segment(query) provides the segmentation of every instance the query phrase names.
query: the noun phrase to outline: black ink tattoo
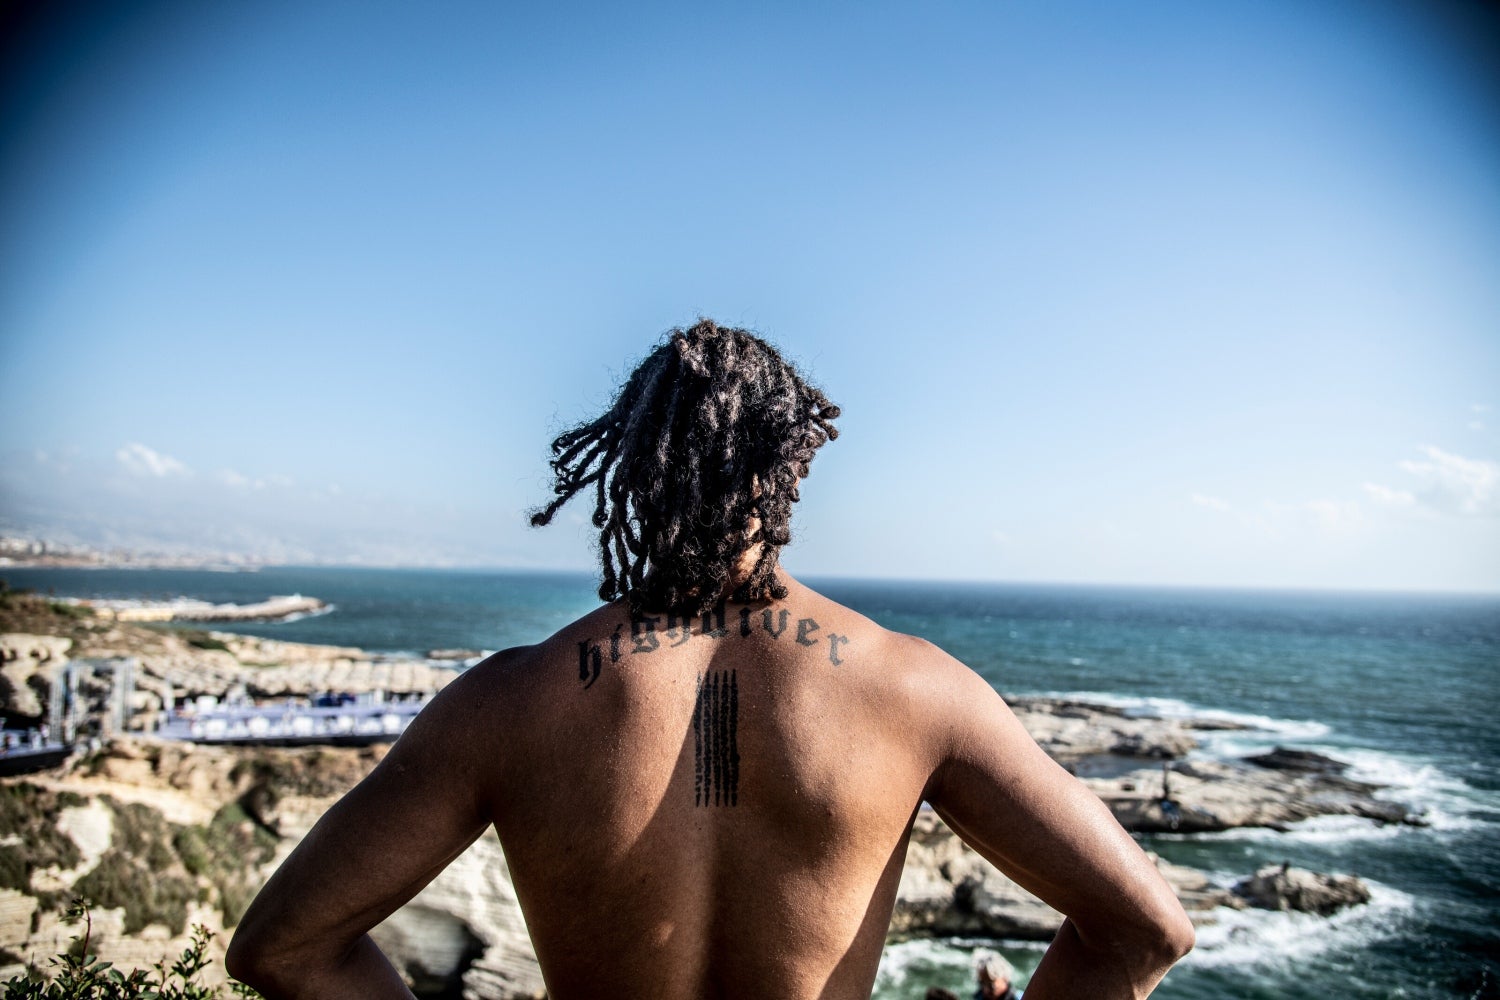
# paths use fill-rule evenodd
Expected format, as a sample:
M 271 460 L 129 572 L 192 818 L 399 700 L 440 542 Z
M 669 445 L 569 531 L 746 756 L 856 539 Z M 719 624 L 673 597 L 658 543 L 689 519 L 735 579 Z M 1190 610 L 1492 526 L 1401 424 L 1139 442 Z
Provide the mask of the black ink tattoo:
M 737 741 L 738 711 L 738 691 L 736 670 L 706 672 L 700 675 L 693 721 L 695 756 L 695 806 L 737 806 L 740 756 Z
M 762 622 L 766 632 L 773 638 L 779 638 L 786 628 L 789 612 L 785 609 L 779 610 L 777 619 L 778 625 L 773 628 L 773 612 L 769 609 L 762 611 Z
M 633 616 L 630 620 L 629 644 L 627 648 L 623 623 L 617 624 L 609 638 L 610 663 L 618 664 L 625 655 L 648 654 L 662 648 L 661 636 L 665 635 L 671 648 L 683 646 L 693 635 L 694 619 L 668 614 L 662 629 L 663 617 Z M 601 669 L 603 652 L 599 642 L 579 642 L 579 677 L 586 689 L 597 680 Z M 697 618 L 699 634 L 717 639 L 730 635 L 725 605 L 721 602 Z M 789 626 L 789 611 L 784 608 L 774 609 L 761 609 L 761 626 L 769 637 L 779 640 L 787 631 Z M 822 631 L 820 624 L 813 618 L 796 619 L 795 642 L 806 647 L 816 646 L 822 638 L 813 634 Z M 849 637 L 831 632 L 827 634 L 829 662 L 836 667 L 845 664 L 839 650 L 850 645 Z M 742 639 L 750 637 L 754 630 L 752 608 L 742 606 L 738 611 L 738 634 Z M 701 760 L 711 761 L 714 757 L 711 747 L 701 751 Z M 706 787 L 712 787 L 712 774 L 702 777 Z
M 713 638 L 721 638 L 727 635 L 728 631 L 725 625 L 725 605 L 721 602 L 708 612 L 703 613 L 701 621 L 701 634 Z
M 643 617 L 632 619 L 632 637 L 634 641 L 632 652 L 642 654 L 651 652 L 659 648 L 660 643 L 655 634 L 656 626 L 661 620 L 657 617 Z
M 579 649 L 579 680 L 583 682 L 585 690 L 591 686 L 598 678 L 601 672 L 602 664 L 602 650 L 598 644 L 586 640 L 578 643 Z
M 849 641 L 847 637 L 838 634 L 830 633 L 828 637 L 830 662 L 835 666 L 842 665 L 843 661 L 838 655 L 837 651 L 840 643 L 847 644 Z
M 811 646 L 816 644 L 817 640 L 808 637 L 814 632 L 821 628 L 815 620 L 808 618 L 798 619 L 797 626 L 796 643 L 805 646 Z

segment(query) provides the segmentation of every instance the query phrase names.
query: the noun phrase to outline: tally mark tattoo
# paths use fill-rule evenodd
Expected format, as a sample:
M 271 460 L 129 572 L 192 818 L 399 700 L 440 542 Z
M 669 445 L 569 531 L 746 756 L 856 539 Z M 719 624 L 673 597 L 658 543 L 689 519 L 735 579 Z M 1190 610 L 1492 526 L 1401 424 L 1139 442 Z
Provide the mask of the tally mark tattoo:
M 820 624 L 812 618 L 799 618 L 792 623 L 788 609 L 763 609 L 757 613 L 746 607 L 739 608 L 736 626 L 732 629 L 727 623 L 725 605 L 721 603 L 697 618 L 673 615 L 632 617 L 629 634 L 625 634 L 622 622 L 604 642 L 588 640 L 578 642 L 579 679 L 585 689 L 593 685 L 601 674 L 607 642 L 609 663 L 616 664 L 623 656 L 650 654 L 663 647 L 674 648 L 685 644 L 694 634 L 715 639 L 725 639 L 733 633 L 743 640 L 759 630 L 779 642 L 785 635 L 801 646 L 815 647 L 826 639 L 829 662 L 836 667 L 846 662 L 839 652 L 851 642 L 846 636 L 830 632 L 823 634 Z
M 695 755 L 694 778 L 695 806 L 737 806 L 740 757 L 737 742 L 738 714 L 738 691 L 736 671 L 732 670 L 707 671 L 699 676 L 693 724 Z

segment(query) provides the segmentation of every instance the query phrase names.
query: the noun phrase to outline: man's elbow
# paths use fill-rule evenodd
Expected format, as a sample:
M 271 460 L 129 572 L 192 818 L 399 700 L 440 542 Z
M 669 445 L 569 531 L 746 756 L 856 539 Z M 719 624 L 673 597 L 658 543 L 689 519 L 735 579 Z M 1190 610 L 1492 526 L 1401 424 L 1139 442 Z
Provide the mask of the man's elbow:
M 1101 921 L 1074 921 L 1079 934 L 1090 944 L 1115 957 L 1136 976 L 1147 979 L 1158 977 L 1189 952 L 1195 946 L 1195 928 L 1174 895 L 1165 892 L 1153 905 Z
M 1196 944 L 1196 931 L 1186 912 L 1176 898 L 1172 897 L 1170 903 L 1163 905 L 1151 920 L 1149 933 L 1152 949 L 1164 966 L 1170 966 L 1188 954 Z
M 225 953 L 225 969 L 232 978 L 248 985 L 253 985 L 256 976 L 254 947 L 241 926 L 232 937 Z
M 238 981 L 252 987 L 267 997 L 284 995 L 283 977 L 277 974 L 278 966 L 267 944 L 247 924 L 242 923 L 231 939 L 225 954 L 225 968 L 229 975 Z

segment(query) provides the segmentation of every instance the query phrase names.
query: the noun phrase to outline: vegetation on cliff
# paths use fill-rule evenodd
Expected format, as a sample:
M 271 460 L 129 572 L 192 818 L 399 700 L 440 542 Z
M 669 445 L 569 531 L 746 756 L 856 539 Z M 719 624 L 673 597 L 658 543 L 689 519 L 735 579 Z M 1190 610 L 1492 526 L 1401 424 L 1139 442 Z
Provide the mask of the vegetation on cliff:
M 156 963 L 151 971 L 138 969 L 125 973 L 102 961 L 91 951 L 92 917 L 87 904 L 79 898 L 68 909 L 67 920 L 84 924 L 84 932 L 74 939 L 74 946 L 49 962 L 56 971 L 50 975 L 35 968 L 4 983 L 7 1000 L 195 1000 L 220 1000 L 221 990 L 199 983 L 199 976 L 209 964 L 208 945 L 213 935 L 205 927 L 195 926 L 190 944 L 168 968 L 165 962 Z M 231 997 L 256 998 L 259 994 L 240 983 L 231 982 L 228 987 Z

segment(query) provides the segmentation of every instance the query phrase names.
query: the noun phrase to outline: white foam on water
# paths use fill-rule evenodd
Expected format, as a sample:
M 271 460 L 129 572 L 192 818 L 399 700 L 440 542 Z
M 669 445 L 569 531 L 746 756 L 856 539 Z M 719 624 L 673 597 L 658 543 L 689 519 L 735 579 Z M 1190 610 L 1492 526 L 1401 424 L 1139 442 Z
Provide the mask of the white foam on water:
M 912 972 L 926 973 L 939 968 L 956 969 L 968 974 L 972 970 L 974 950 L 982 948 L 996 948 L 997 942 L 991 939 L 967 938 L 919 938 L 888 945 L 884 948 L 876 977 L 876 991 L 887 990 L 903 986 Z M 1006 940 L 1003 944 L 1004 950 L 1013 954 L 1018 951 L 1035 952 L 1037 956 L 1026 968 L 1033 967 L 1048 946 L 1046 942 L 1023 942 Z
M 309 618 L 319 617 L 333 613 L 337 609 L 336 605 L 329 603 L 317 609 L 293 613 L 284 617 L 268 621 L 267 624 L 285 624 Z
M 1277 844 L 1299 843 L 1320 845 L 1389 840 L 1415 829 L 1399 824 L 1382 824 L 1364 817 L 1344 815 L 1315 816 L 1289 826 L 1283 831 L 1261 827 L 1241 827 L 1210 833 L 1152 833 L 1152 839 L 1209 842 L 1271 842 Z M 1234 879 L 1244 877 L 1240 872 Z
M 1273 967 L 1291 967 L 1315 955 L 1335 949 L 1360 950 L 1399 933 L 1406 916 L 1414 907 L 1414 897 L 1375 882 L 1367 882 L 1372 896 L 1370 903 L 1351 907 L 1329 917 L 1286 911 L 1215 909 L 1212 913 L 1215 922 L 1198 927 L 1196 948 L 1182 961 L 1187 965 L 1208 966 L 1254 965 Z
M 1478 809 L 1500 809 L 1500 796 L 1477 789 L 1461 779 L 1446 773 L 1430 762 L 1393 753 L 1363 748 L 1332 746 L 1315 746 L 1310 748 L 1349 765 L 1345 777 L 1380 786 L 1375 797 L 1404 803 L 1419 814 L 1430 829 L 1438 831 L 1470 830 L 1487 825 L 1473 815 Z
M 1200 707 L 1176 698 L 1128 696 L 1096 691 L 1047 692 L 1043 696 L 1123 710 L 1130 715 L 1168 719 L 1216 721 L 1251 727 L 1247 729 L 1198 731 L 1200 747 L 1189 755 L 1222 760 L 1237 760 L 1265 752 L 1277 745 L 1290 745 L 1324 755 L 1349 765 L 1346 777 L 1378 786 L 1375 797 L 1408 805 L 1433 831 L 1465 831 L 1488 825 L 1474 814 L 1479 810 L 1500 811 L 1500 794 L 1483 792 L 1426 761 L 1386 751 L 1319 742 L 1333 734 L 1329 725 L 1311 720 L 1280 719 L 1258 714 Z M 1323 817 L 1326 827 L 1313 820 L 1296 825 L 1287 836 L 1270 830 L 1247 829 L 1214 835 L 1224 839 L 1258 839 L 1294 836 L 1312 843 L 1386 839 L 1416 828 L 1381 824 L 1355 817 Z
M 949 939 L 913 939 L 908 941 L 887 945 L 882 953 L 876 979 L 877 987 L 897 987 L 905 982 L 909 972 L 914 965 L 930 966 L 954 966 L 967 963 L 969 951 L 956 947 Z

